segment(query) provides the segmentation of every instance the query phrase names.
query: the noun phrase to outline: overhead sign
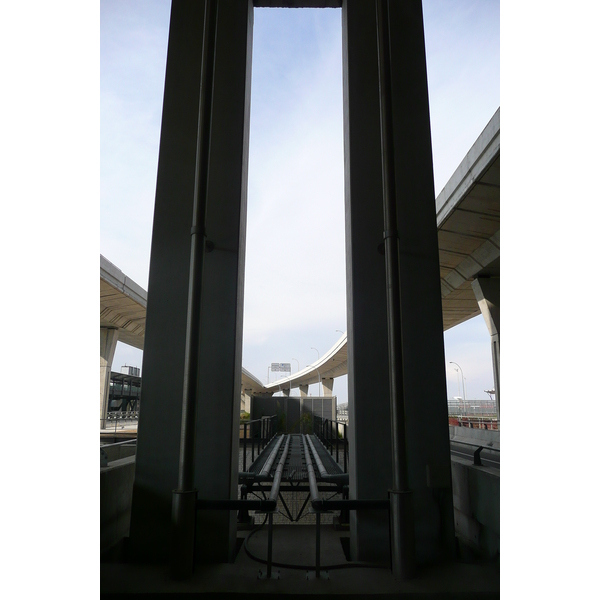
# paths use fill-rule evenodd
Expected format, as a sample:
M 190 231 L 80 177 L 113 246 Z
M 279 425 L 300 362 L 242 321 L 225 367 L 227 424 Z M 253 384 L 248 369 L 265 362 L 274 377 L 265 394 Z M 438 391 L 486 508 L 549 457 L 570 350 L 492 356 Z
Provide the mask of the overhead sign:
M 271 363 L 271 372 L 287 372 L 291 373 L 291 363 Z

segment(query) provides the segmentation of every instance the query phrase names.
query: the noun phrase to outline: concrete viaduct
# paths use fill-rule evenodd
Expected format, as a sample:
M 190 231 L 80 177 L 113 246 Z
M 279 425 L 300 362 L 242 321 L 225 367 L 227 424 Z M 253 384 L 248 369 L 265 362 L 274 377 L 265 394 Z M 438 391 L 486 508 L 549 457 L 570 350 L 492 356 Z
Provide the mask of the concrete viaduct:
M 443 326 L 446 330 L 481 313 L 484 317 L 491 337 L 496 401 L 500 402 L 499 361 L 500 311 L 499 293 L 500 271 L 500 234 L 499 223 L 500 203 L 500 111 L 499 108 L 436 199 L 442 299 Z M 146 315 L 147 293 L 101 255 L 100 260 L 100 325 L 101 329 L 100 418 L 105 420 L 108 403 L 108 384 L 113 356 L 117 340 L 143 350 Z M 348 374 L 348 339 L 345 333 L 321 359 L 290 376 L 266 385 L 247 370 L 242 368 L 242 403 L 247 406 L 251 396 L 255 394 L 271 394 L 279 392 L 289 396 L 292 389 L 299 389 L 301 397 L 306 395 L 310 384 L 322 382 L 324 396 L 332 395 L 334 378 Z

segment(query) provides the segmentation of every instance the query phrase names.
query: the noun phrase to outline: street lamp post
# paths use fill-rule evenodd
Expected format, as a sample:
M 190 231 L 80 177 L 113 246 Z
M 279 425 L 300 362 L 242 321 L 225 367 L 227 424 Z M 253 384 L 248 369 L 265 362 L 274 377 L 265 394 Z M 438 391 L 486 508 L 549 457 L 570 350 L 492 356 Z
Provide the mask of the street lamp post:
M 467 400 L 466 396 L 464 380 L 464 377 L 462 369 L 458 363 L 452 361 L 451 360 L 449 364 L 453 364 L 457 366 L 460 371 L 463 382 L 463 407 Z M 460 385 L 459 387 L 459 392 L 460 390 Z
M 319 371 L 317 367 L 317 371 L 319 378 L 319 387 L 318 385 L 319 392 L 319 396 L 322 396 L 321 383 L 321 377 Z M 316 351 L 317 351 L 318 359 L 319 361 L 320 357 L 320 354 L 317 348 L 312 347 L 310 348 Z
M 272 367 L 268 366 L 268 370 L 267 385 L 269 382 L 270 372 L 270 368 Z

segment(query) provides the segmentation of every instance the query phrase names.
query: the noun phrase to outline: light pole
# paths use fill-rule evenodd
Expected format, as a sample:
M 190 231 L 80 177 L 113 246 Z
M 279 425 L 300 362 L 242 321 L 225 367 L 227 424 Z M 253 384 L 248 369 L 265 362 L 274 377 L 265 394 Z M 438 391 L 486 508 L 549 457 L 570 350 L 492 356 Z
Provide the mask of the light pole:
M 299 370 L 299 363 L 298 359 L 292 358 L 293 361 L 294 359 L 297 363 L 298 367 L 297 373 Z
M 466 395 L 464 383 L 464 377 L 462 369 L 459 364 L 452 361 L 451 360 L 449 364 L 453 364 L 457 366 L 460 370 L 461 376 L 463 380 L 463 407 L 466 400 Z M 460 391 L 460 383 L 459 385 L 459 393 Z
M 267 384 L 269 383 L 269 379 L 270 369 L 272 367 L 268 366 L 268 371 Z
M 316 369 L 319 377 L 319 384 L 318 388 L 319 392 L 319 396 L 322 396 L 321 385 L 321 379 L 319 369 L 318 371 L 318 368 Z M 316 351 L 317 351 L 318 359 L 319 361 L 320 357 L 320 354 L 317 348 L 312 347 L 310 348 Z

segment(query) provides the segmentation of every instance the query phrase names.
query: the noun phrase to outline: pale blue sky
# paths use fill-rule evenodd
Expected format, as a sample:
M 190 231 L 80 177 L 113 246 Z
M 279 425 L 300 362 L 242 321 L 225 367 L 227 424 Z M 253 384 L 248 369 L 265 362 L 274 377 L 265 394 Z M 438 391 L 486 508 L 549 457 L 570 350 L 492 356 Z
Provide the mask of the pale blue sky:
M 294 371 L 308 364 L 324 354 L 346 329 L 345 294 L 343 155 L 341 52 L 341 10 L 315 10 L 255 9 L 249 174 L 248 219 L 243 366 L 265 381 L 270 362 L 291 362 Z M 101 253 L 146 290 L 147 283 L 170 1 L 101 0 Z M 424 6 L 436 195 L 438 194 L 499 105 L 499 2 L 425 0 Z M 487 398 L 483 391 L 493 387 L 489 334 L 481 316 L 445 333 L 446 359 L 460 363 L 467 381 L 467 395 L 471 398 Z M 123 363 L 141 366 L 141 352 L 119 343 L 112 368 L 118 371 Z M 347 377 L 337 379 L 334 390 L 341 402 L 347 400 Z M 448 396 L 457 395 L 456 372 L 448 366 Z M 320 268 L 321 257 L 327 257 L 328 269 Z

